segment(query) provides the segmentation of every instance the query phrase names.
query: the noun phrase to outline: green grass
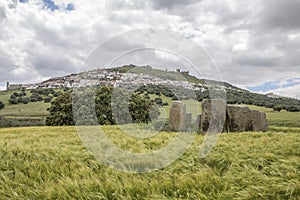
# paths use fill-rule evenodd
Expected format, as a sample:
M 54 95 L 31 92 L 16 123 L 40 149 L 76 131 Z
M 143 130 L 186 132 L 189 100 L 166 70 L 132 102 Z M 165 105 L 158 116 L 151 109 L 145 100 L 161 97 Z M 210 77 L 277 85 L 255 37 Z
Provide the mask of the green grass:
M 5 109 L 0 110 L 0 115 L 8 117 L 45 117 L 49 115 L 49 113 L 46 109 L 50 107 L 50 103 L 38 102 L 32 102 L 34 103 L 25 104 L 11 105 L 7 104 L 5 105 Z
M 50 107 L 50 103 L 38 102 L 34 102 L 26 104 L 9 105 L 9 101 L 10 97 L 13 92 L 21 92 L 19 91 L 1 91 L 0 94 L 0 101 L 1 101 L 5 104 L 5 108 L 1 110 L 0 111 L 0 116 L 2 116 L 10 118 L 44 118 L 49 115 L 49 113 L 46 109 Z M 26 91 L 26 92 L 28 96 L 30 95 L 30 91 Z
M 300 193 L 300 128 L 285 128 L 272 126 L 270 132 L 260 133 L 251 132 L 247 133 L 223 134 L 211 153 L 206 158 L 200 159 L 198 155 L 204 136 L 197 135 L 193 144 L 182 157 L 169 166 L 159 171 L 140 174 L 135 174 L 116 171 L 96 160 L 83 146 L 74 127 L 40 127 L 22 128 L 0 129 L 0 199 L 299 199 Z M 147 152 L 160 148 L 163 144 L 172 140 L 174 133 L 161 133 L 149 139 L 137 139 L 122 134 L 116 126 L 105 126 L 108 138 L 116 145 L 124 149 L 140 152 Z

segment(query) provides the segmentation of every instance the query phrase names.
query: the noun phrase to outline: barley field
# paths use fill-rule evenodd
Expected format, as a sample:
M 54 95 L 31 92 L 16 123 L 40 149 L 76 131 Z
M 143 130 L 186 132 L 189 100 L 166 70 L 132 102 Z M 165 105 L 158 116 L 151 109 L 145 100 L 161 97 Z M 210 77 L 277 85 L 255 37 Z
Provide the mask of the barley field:
M 145 173 L 130 173 L 117 171 L 96 160 L 93 156 L 83 145 L 74 127 L 37 127 L 0 129 L 0 199 L 299 199 L 300 195 L 300 128 L 292 127 L 271 126 L 269 131 L 265 133 L 252 132 L 244 133 L 228 133 L 221 136 L 210 154 L 203 158 L 199 158 L 199 150 L 205 136 L 197 135 L 192 145 L 179 159 L 163 169 L 157 171 Z M 124 134 L 115 126 L 103 126 L 109 139 L 116 145 L 123 149 L 145 152 L 160 148 L 166 143 L 171 141 L 175 133 L 160 133 L 150 139 L 138 139 Z

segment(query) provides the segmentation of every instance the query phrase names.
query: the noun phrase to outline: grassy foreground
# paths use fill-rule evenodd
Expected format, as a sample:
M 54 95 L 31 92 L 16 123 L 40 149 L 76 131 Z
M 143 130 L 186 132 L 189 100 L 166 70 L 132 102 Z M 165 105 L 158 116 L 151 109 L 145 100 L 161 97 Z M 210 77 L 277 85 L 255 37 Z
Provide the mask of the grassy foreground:
M 206 158 L 200 159 L 198 155 L 204 136 L 197 135 L 193 144 L 182 157 L 169 166 L 159 171 L 141 174 L 135 174 L 116 171 L 95 160 L 82 144 L 74 127 L 33 127 L 25 128 L 0 129 L 0 199 L 299 199 L 300 195 L 300 128 L 289 128 L 271 127 L 270 132 L 264 133 L 253 133 L 223 134 L 211 153 Z M 139 140 L 122 134 L 116 127 L 106 126 L 107 133 L 111 141 L 125 149 L 131 149 L 135 146 L 136 151 L 149 151 L 160 148 L 162 141 L 169 142 L 173 137 L 174 133 L 161 133 L 150 139 Z

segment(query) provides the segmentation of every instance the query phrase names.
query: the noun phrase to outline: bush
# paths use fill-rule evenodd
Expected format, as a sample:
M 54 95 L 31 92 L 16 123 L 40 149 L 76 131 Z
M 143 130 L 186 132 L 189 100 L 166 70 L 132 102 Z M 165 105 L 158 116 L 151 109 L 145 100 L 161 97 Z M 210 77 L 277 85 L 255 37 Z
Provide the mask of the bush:
M 43 101 L 44 100 L 42 96 L 40 95 L 38 95 L 36 99 L 38 101 Z
M 289 106 L 285 109 L 289 112 L 299 112 L 300 111 L 299 107 L 293 106 Z
M 49 96 L 47 97 L 45 97 L 44 100 L 45 103 L 50 103 L 52 101 L 53 97 Z
M 11 99 L 9 100 L 9 104 L 15 105 L 13 104 L 18 104 L 18 103 L 16 99 Z
M 4 103 L 0 101 L 0 110 L 4 108 L 5 108 L 5 104 Z
M 164 106 L 168 106 L 169 105 L 168 102 L 165 102 L 161 105 Z
M 27 98 L 23 99 L 22 103 L 24 104 L 28 104 L 30 102 L 26 99 Z
M 274 111 L 279 112 L 283 109 L 281 106 L 274 106 L 273 109 Z
M 161 106 L 163 103 L 162 99 L 157 97 L 157 98 L 154 99 L 154 101 L 156 104 Z
M 23 103 L 23 99 L 24 98 L 21 97 L 17 98 L 17 103 Z

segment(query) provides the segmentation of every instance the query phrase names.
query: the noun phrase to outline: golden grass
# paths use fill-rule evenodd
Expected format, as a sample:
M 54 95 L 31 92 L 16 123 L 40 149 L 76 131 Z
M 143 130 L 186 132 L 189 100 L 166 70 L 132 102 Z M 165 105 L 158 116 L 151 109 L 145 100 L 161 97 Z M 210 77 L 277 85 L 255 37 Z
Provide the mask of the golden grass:
M 33 127 L 29 128 L 22 128 L 0 129 L 0 199 L 298 199 L 300 195 L 300 128 L 289 128 L 271 127 L 271 131 L 264 133 L 234 133 L 222 135 L 211 153 L 203 159 L 199 159 L 199 150 L 204 138 L 198 134 L 193 144 L 182 157 L 164 169 L 153 172 L 138 174 L 127 173 L 113 170 L 94 158 L 83 146 L 77 134 L 75 127 Z M 140 152 L 153 150 L 153 145 L 157 148 L 161 147 L 163 141 L 168 142 L 173 138 L 166 133 L 157 135 L 150 139 L 144 139 L 139 140 L 118 133 L 118 128 L 114 126 L 104 126 L 108 137 L 115 144 L 125 149 L 134 149 Z

